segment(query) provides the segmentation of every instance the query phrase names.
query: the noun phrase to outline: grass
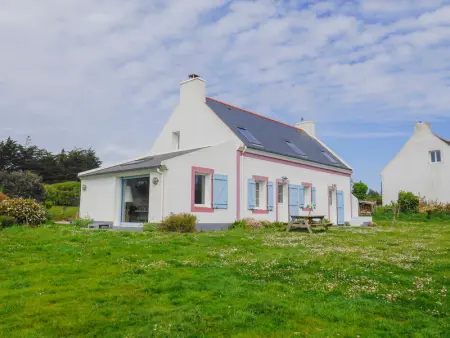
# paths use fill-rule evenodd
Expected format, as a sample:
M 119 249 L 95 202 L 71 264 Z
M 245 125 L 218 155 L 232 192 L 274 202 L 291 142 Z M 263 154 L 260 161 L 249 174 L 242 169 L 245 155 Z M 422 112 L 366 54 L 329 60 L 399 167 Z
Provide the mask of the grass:
M 59 221 L 64 220 L 71 219 L 75 218 L 79 211 L 79 207 L 70 207 L 56 206 L 52 206 L 48 211 L 51 216 L 52 216 L 51 220 L 54 221 Z
M 225 337 L 233 336 L 304 337 L 394 337 L 398 336 L 421 337 L 450 337 L 448 292 L 450 273 L 450 223 L 401 223 L 395 227 L 359 228 L 342 227 L 311 235 L 302 232 L 246 231 L 241 229 L 225 232 L 189 234 L 115 232 L 81 229 L 70 226 L 46 226 L 39 228 L 8 228 L 0 232 L 0 337 L 60 337 L 65 336 L 138 337 L 200 336 Z

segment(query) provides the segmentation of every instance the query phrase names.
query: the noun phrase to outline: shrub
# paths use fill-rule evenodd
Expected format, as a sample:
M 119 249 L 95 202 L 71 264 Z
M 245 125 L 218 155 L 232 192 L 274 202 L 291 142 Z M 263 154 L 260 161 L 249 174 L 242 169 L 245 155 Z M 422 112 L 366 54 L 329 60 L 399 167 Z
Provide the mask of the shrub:
M 30 199 L 17 198 L 15 199 L 7 199 L 0 203 L 0 215 L 10 216 L 15 218 L 19 224 L 27 224 L 35 226 L 39 225 L 47 220 L 47 213 L 44 207 L 43 207 L 34 200 Z
M 8 196 L 5 194 L 1 192 L 0 193 L 0 203 L 5 200 L 8 199 Z
M 272 229 L 273 228 L 281 230 L 286 229 L 286 227 L 283 223 L 279 222 L 271 222 L 267 220 L 258 220 L 251 218 L 246 218 L 239 221 L 237 221 L 230 225 L 229 229 L 250 229 L 257 230 L 265 228 L 268 229 Z
M 58 183 L 50 185 L 45 185 L 46 199 L 46 204 L 53 206 L 79 206 L 80 199 L 81 183 L 79 182 L 65 182 L 63 183 Z
M 155 223 L 147 223 L 143 225 L 143 231 L 146 232 L 154 232 L 159 229 L 158 228 L 159 224 Z
M 398 197 L 398 203 L 400 210 L 400 212 L 408 214 L 417 213 L 419 209 L 419 197 L 410 192 L 408 192 L 400 191 Z
M 0 185 L 3 189 L 3 193 L 7 194 L 11 198 L 19 198 L 34 199 L 38 201 L 43 201 L 45 198 L 45 193 L 44 188 L 41 177 L 31 172 L 14 172 L 10 173 L 2 171 L 0 171 Z
M 187 213 L 182 213 L 180 214 L 174 214 L 167 217 L 159 224 L 158 228 L 160 231 L 171 232 L 181 232 L 179 233 L 195 232 L 196 230 L 197 216 Z
M 77 226 L 81 228 L 86 228 L 95 221 L 91 218 L 87 217 L 85 218 L 77 218 L 73 220 L 71 224 L 75 226 Z
M 13 225 L 17 224 L 17 220 L 13 217 L 9 216 L 0 216 L 0 228 L 5 227 L 9 227 Z

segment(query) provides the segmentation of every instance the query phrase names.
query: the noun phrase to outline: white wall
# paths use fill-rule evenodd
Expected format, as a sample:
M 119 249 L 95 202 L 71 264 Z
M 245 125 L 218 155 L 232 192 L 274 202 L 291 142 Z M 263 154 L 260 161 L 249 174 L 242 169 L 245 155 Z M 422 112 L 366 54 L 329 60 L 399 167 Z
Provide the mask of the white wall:
M 236 153 L 237 147 L 234 141 L 230 141 L 219 145 L 207 148 L 168 160 L 162 162 L 167 166 L 168 170 L 164 172 L 164 178 L 165 182 L 164 191 L 164 215 L 167 216 L 171 213 L 180 213 L 191 212 L 192 166 L 213 169 L 215 174 L 222 174 L 228 176 L 228 209 L 215 209 L 213 213 L 197 212 L 192 213 L 198 217 L 198 222 L 207 224 L 216 223 L 221 224 L 234 222 L 236 218 Z
M 248 179 L 255 175 L 268 177 L 270 181 L 274 182 L 274 195 L 276 192 L 276 180 L 286 176 L 291 184 L 301 185 L 303 182 L 312 183 L 316 190 L 316 208 L 310 215 L 322 215 L 328 218 L 328 187 L 336 184 L 338 190 L 344 191 L 344 203 L 345 221 L 351 221 L 351 205 L 350 182 L 350 176 L 345 176 L 294 166 L 266 161 L 264 160 L 246 157 L 244 156 L 241 161 L 241 166 L 243 166 L 243 197 L 241 201 L 241 218 L 249 217 L 257 219 L 266 219 L 272 221 L 276 220 L 276 199 L 274 196 L 275 209 L 267 214 L 254 214 L 253 211 L 248 209 Z M 299 215 L 308 215 L 309 211 L 301 211 Z
M 360 217 L 359 216 L 359 202 L 358 198 L 353 195 L 352 196 L 352 218 Z
M 115 209 L 116 181 L 116 177 L 99 177 L 93 176 L 81 180 L 81 186 L 86 185 L 86 191 L 81 190 L 80 205 L 80 217 L 89 217 L 97 221 L 113 222 L 115 218 Z
M 393 201 L 396 202 L 398 197 L 398 192 L 402 190 L 412 192 L 417 195 L 425 197 L 428 200 L 450 203 L 450 146 L 434 135 L 427 124 L 424 123 L 416 125 L 415 132 L 400 151 L 385 168 L 381 174 L 382 180 L 382 186 L 383 204 L 387 205 Z M 442 163 L 431 163 L 429 152 L 433 150 L 441 150 Z
M 175 151 L 173 139 L 173 132 L 180 132 L 180 150 L 189 149 L 202 147 L 213 144 L 219 144 L 231 140 L 240 141 L 235 135 L 205 103 L 205 82 L 201 79 L 197 78 L 183 82 L 180 86 L 180 102 L 169 119 L 162 131 L 154 143 L 150 153 L 154 154 L 165 153 Z

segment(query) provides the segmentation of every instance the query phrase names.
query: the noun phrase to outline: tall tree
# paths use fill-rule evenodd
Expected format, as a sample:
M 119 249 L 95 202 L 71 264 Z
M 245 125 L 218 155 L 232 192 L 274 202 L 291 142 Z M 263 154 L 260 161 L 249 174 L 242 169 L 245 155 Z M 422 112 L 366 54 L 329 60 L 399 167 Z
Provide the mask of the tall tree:
M 357 197 L 359 200 L 363 200 L 367 199 L 368 186 L 364 183 L 361 181 L 353 184 L 353 195 Z

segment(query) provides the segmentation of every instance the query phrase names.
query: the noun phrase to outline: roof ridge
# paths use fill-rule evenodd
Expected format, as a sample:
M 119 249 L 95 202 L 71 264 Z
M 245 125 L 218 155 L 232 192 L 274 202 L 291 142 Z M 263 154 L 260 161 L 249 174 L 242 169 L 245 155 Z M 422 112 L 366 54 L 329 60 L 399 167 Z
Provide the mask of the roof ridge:
M 297 130 L 303 130 L 292 125 L 285 123 L 281 121 L 270 118 L 242 108 L 236 106 L 214 98 L 209 97 L 205 97 L 208 99 L 214 101 L 218 103 L 223 104 L 242 111 L 265 119 L 274 122 L 281 124 L 285 126 L 293 128 Z
M 448 140 L 440 136 L 435 133 L 433 133 L 433 134 L 444 142 L 448 144 L 449 146 L 450 144 L 450 140 Z

